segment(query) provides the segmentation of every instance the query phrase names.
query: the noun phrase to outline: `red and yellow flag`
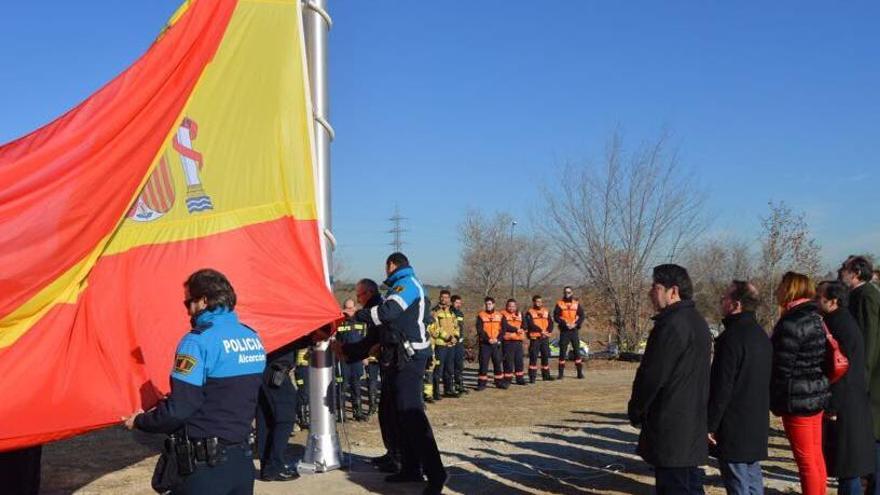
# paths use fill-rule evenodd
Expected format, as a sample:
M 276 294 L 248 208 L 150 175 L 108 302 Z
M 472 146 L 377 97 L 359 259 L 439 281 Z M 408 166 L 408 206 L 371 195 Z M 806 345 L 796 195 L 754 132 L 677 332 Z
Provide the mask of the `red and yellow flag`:
M 184 308 L 182 282 L 193 270 L 210 266 L 225 273 L 236 289 L 241 320 L 257 329 L 270 351 L 337 318 L 341 311 L 327 287 L 317 216 L 311 114 L 299 0 L 194 0 L 181 8 L 151 48 L 131 67 L 76 108 L 44 127 L 0 148 L 0 398 L 0 451 L 47 442 L 113 424 L 139 407 L 151 406 L 167 390 L 175 345 L 190 326 Z

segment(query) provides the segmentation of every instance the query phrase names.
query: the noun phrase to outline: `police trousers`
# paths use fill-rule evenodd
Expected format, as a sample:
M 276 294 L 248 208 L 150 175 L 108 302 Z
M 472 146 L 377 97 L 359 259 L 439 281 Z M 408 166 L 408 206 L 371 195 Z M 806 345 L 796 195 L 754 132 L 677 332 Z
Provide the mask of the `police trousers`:
M 524 357 L 522 341 L 518 340 L 506 340 L 502 343 L 504 359 L 504 379 L 510 382 L 515 375 L 518 380 L 523 379 L 524 369 Z
M 396 460 L 400 461 L 401 448 L 400 444 L 398 426 L 396 423 L 397 416 L 392 384 L 389 378 L 389 373 L 388 368 L 381 368 L 381 394 L 379 398 L 378 409 L 378 416 L 380 431 L 384 445 L 388 454 Z
M 297 421 L 302 426 L 308 425 L 310 420 L 309 415 L 308 366 L 297 366 L 294 371 L 294 376 L 296 381 L 297 393 Z
M 422 379 L 429 355 L 420 351 L 409 361 L 403 364 L 400 368 L 391 367 L 386 370 L 389 396 L 393 401 L 395 417 L 393 423 L 398 427 L 398 441 L 401 448 L 401 456 L 402 472 L 410 474 L 424 473 L 430 480 L 441 481 L 446 475 L 434 435 L 426 413 L 423 397 Z M 385 401 L 386 394 L 382 393 Z
M 369 404 L 371 409 L 377 406 L 377 402 L 379 390 L 380 366 L 378 362 L 369 362 L 366 366 Z
M 239 446 L 226 447 L 226 460 L 219 463 L 212 467 L 202 463 L 197 464 L 195 471 L 184 479 L 183 485 L 171 493 L 174 495 L 203 495 L 207 494 L 226 495 L 253 495 L 254 485 L 253 453 L 249 447 Z
M 433 386 L 435 391 L 439 391 L 440 380 L 442 376 L 444 393 L 453 391 L 454 358 L 454 346 L 435 345 L 436 364 L 433 373 Z
M 276 387 L 266 383 L 262 384 L 259 391 L 256 421 L 258 456 L 260 460 L 261 476 L 273 476 L 285 469 L 285 454 L 290 436 L 293 430 L 297 412 L 297 392 L 287 375 L 284 380 L 280 386 Z
M 361 396 L 361 388 L 364 371 L 364 364 L 359 361 L 352 363 L 341 362 L 341 371 L 342 375 L 340 397 L 340 411 L 344 414 L 344 400 L 346 392 L 348 393 L 348 398 L 352 406 L 352 410 L 356 412 L 360 410 Z
M 559 343 L 559 367 L 564 368 L 567 358 L 568 348 L 570 344 L 574 355 L 574 361 L 577 366 L 580 366 L 582 362 L 582 358 L 580 352 L 580 347 L 579 330 L 560 330 Z
M 459 391 L 464 389 L 463 375 L 465 358 L 465 349 L 464 342 L 460 340 L 454 347 L 454 382 L 455 386 Z
M 496 384 L 504 378 L 502 366 L 501 351 L 501 344 L 494 345 L 481 342 L 479 353 L 479 364 L 478 381 L 484 384 L 488 379 L 488 366 L 490 359 L 493 366 L 493 371 Z

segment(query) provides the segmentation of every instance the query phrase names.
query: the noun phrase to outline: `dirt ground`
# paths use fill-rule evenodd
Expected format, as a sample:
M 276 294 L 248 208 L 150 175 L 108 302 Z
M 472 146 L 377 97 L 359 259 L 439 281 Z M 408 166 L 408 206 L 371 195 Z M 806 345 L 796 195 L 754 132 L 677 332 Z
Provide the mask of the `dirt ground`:
M 429 405 L 428 412 L 450 477 L 445 494 L 532 494 L 543 493 L 652 494 L 652 471 L 634 454 L 638 431 L 629 426 L 624 415 L 636 364 L 611 361 L 589 361 L 586 380 L 573 379 L 513 387 L 506 391 L 492 389 Z M 150 479 L 161 437 L 143 434 L 134 434 L 115 428 L 49 445 L 44 449 L 42 493 L 123 494 L 151 494 Z M 345 469 L 304 477 L 285 483 L 256 483 L 257 494 L 307 493 L 360 494 L 375 493 L 398 494 L 420 493 L 421 484 L 389 486 L 364 459 L 383 453 L 376 418 L 367 423 L 350 422 L 339 428 L 340 443 L 346 455 Z M 770 493 L 798 493 L 797 472 L 778 422 L 773 422 L 770 459 L 764 463 L 765 485 Z M 708 494 L 724 494 L 715 464 L 706 467 Z M 291 440 L 289 454 L 295 459 L 302 455 L 305 432 L 297 432 Z M 469 368 L 467 378 L 473 385 L 476 372 Z

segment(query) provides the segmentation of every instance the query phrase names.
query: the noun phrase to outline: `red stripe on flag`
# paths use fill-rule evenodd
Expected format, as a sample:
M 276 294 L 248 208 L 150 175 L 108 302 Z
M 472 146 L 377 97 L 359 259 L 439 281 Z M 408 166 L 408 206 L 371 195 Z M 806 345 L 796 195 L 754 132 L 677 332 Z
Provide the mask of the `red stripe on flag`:
M 90 274 L 86 290 L 75 304 L 56 306 L 13 345 L 0 352 L 0 397 L 15 399 L 0 401 L 0 452 L 68 437 L 119 422 L 120 417 L 138 409 L 152 406 L 159 395 L 169 391 L 169 375 L 177 344 L 190 327 L 182 304 L 184 279 L 194 270 L 210 266 L 226 274 L 236 290 L 240 320 L 256 329 L 270 351 L 338 318 L 340 307 L 325 286 L 316 222 L 285 218 L 197 239 L 143 247 L 100 259 Z

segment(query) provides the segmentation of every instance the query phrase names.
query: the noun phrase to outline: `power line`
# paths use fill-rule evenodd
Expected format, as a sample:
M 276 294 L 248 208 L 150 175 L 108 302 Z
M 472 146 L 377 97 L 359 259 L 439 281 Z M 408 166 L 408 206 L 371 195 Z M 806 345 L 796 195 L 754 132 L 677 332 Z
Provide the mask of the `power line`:
M 400 215 L 398 204 L 395 204 L 394 213 L 389 219 L 392 225 L 392 228 L 386 232 L 392 235 L 392 240 L 389 244 L 396 252 L 400 252 L 404 243 L 401 235 L 409 230 L 403 227 L 403 221 L 408 219 Z

